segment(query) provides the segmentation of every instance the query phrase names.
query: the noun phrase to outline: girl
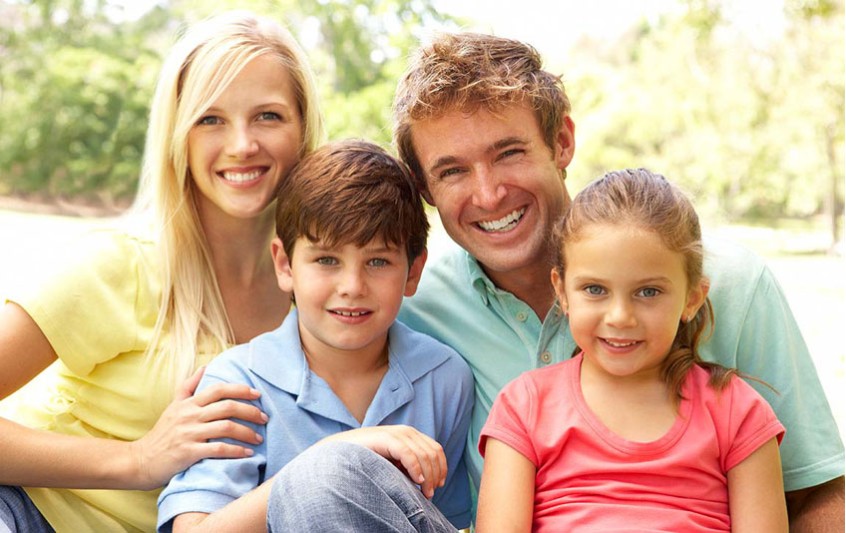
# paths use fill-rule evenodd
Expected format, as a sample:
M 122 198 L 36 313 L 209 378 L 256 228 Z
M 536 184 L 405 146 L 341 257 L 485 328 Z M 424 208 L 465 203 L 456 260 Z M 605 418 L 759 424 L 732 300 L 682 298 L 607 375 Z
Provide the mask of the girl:
M 109 231 L 96 235 L 92 244 L 78 251 L 79 260 L 40 284 L 38 290 L 13 296 L 0 311 L 0 398 L 10 395 L 47 367 L 52 379 L 38 380 L 45 388 L 27 395 L 37 400 L 12 412 L 15 422 L 0 418 L 0 422 L 0 522 L 13 531 L 130 531 L 155 529 L 157 490 L 176 473 L 204 457 L 242 457 L 250 452 L 236 442 L 256 443 L 257 434 L 246 426 L 226 420 L 232 417 L 261 424 L 267 418 L 256 408 L 231 399 L 256 399 L 257 392 L 246 386 L 220 385 L 191 398 L 200 374 L 196 373 L 174 393 L 175 386 L 225 348 L 278 327 L 290 308 L 290 297 L 278 289 L 269 247 L 274 231 L 275 193 L 291 168 L 319 143 L 321 128 L 312 78 L 302 51 L 290 34 L 276 23 L 237 11 L 202 22 L 182 36 L 164 63 L 153 100 L 138 205 L 153 231 L 143 235 Z M 234 443 L 207 442 L 216 438 L 231 438 Z
M 689 200 L 662 177 L 641 169 L 610 172 L 577 195 L 554 235 L 559 258 L 550 275 L 562 310 L 566 315 L 579 353 L 571 360 L 524 374 L 501 390 L 482 432 L 478 448 L 485 458 L 477 518 L 477 531 L 787 531 L 787 521 L 778 449 L 783 430 L 768 404 L 731 370 L 701 361 L 696 351 L 701 335 L 714 321 L 707 295 L 709 285 L 702 272 L 702 251 L 699 221 Z

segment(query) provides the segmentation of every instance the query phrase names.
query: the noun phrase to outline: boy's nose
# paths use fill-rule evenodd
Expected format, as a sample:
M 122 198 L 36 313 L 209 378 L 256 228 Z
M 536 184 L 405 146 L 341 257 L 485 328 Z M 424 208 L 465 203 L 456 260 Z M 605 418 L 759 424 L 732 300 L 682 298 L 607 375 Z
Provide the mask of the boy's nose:
M 338 290 L 339 294 L 349 296 L 358 296 L 364 293 L 366 285 L 364 281 L 364 274 L 359 268 L 349 268 L 342 273 L 338 285 Z

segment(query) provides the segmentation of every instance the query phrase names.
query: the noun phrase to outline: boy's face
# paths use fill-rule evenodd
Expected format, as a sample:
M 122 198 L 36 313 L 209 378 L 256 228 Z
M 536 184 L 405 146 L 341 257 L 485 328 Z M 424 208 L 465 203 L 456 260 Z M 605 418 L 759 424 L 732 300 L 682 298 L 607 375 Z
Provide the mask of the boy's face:
M 378 238 L 363 247 L 352 244 L 329 247 L 301 236 L 295 243 L 293 257 L 289 260 L 277 236 L 271 246 L 280 289 L 295 294 L 299 317 L 299 329 L 303 346 L 309 353 L 346 352 L 354 351 L 370 355 L 383 351 L 389 328 L 396 318 L 403 298 L 415 294 L 426 257 L 425 252 L 410 265 L 404 248 L 386 244 Z

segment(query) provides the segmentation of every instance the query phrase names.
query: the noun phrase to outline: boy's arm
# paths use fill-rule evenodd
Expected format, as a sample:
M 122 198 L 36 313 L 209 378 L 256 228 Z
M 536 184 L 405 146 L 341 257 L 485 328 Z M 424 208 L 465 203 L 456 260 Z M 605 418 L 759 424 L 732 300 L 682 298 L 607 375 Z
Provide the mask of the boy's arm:
M 776 438 L 772 438 L 742 461 L 728 471 L 729 508 L 731 519 L 732 532 L 742 533 L 747 532 L 788 532 L 787 514 L 785 505 L 779 452 Z
M 177 516 L 173 523 L 173 533 L 184 533 L 198 531 L 213 531 L 222 533 L 233 532 L 241 533 L 266 532 L 267 506 L 273 478 L 271 478 L 252 491 L 233 501 L 221 509 L 210 514 L 200 513 L 187 513 Z
M 786 493 L 791 531 L 800 532 L 817 533 L 829 531 L 843 531 L 842 526 L 844 522 L 844 477 L 841 476 L 830 481 L 820 485 Z
M 487 437 L 485 443 L 484 464 L 481 482 L 476 519 L 476 532 L 485 533 L 493 531 L 507 533 L 530 532 L 532 524 L 535 479 L 536 471 L 534 464 L 527 458 L 506 444 L 492 437 Z

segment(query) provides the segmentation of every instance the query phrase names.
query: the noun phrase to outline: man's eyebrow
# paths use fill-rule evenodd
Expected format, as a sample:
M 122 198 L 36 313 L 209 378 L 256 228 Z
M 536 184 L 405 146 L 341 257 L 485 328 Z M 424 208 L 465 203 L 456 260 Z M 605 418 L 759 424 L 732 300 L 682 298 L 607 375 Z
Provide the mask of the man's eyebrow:
M 448 156 L 443 156 L 436 159 L 434 163 L 427 169 L 429 173 L 434 173 L 438 168 L 455 164 L 458 160 L 458 158 L 449 154 Z
M 513 136 L 497 140 L 487 151 L 495 151 L 514 145 L 525 145 L 529 142 L 522 138 Z

